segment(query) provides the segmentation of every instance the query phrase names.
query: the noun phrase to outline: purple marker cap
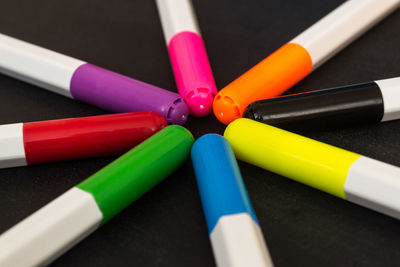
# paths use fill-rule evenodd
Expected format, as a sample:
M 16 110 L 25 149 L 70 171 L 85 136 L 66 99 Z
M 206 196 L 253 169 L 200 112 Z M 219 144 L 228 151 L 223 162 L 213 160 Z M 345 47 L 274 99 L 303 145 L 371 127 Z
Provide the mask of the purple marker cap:
M 109 111 L 120 113 L 151 110 L 159 113 L 163 115 L 169 123 L 182 125 L 186 122 L 188 115 L 188 107 L 184 100 L 176 93 L 165 90 L 160 88 L 107 70 L 90 64 L 84 64 L 75 70 L 70 83 L 70 91 L 73 98 L 86 102 Z

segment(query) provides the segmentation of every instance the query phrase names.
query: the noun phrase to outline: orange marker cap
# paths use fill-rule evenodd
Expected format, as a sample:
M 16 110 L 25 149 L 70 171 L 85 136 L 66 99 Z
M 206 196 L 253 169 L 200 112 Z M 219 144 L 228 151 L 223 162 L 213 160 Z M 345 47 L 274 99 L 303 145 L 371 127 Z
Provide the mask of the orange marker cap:
M 255 101 L 278 96 L 287 90 L 310 73 L 312 69 L 312 60 L 306 49 L 299 45 L 294 43 L 286 44 L 245 73 L 228 85 L 217 94 L 213 103 L 214 114 L 222 123 L 227 124 L 236 119 L 242 117 L 243 113 L 248 105 Z

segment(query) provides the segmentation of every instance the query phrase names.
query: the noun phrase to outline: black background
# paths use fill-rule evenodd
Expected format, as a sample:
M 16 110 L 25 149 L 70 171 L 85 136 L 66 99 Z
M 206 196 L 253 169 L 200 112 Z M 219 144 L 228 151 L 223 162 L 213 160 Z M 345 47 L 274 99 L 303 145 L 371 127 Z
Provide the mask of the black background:
M 400 229 L 398 221 L 244 163 L 239 164 L 274 263 L 278 266 L 394 266 L 400 263 Z M 0 2 L 0 32 L 171 90 L 175 87 L 155 2 L 150 0 L 81 1 L 53 0 L 39 1 L 16 0 Z M 191 164 L 189 160 L 183 167 L 100 229 L 55 261 L 53 266 L 213 266 L 214 262 Z M 339 0 L 207 0 L 193 0 L 218 88 L 222 88 L 245 71 L 343 2 Z M 337 55 L 288 92 L 293 93 L 400 76 L 400 13 L 397 11 Z M 114 158 L 108 157 L 0 170 L 0 233 L 5 230 L 98 170 Z M 0 74 L 0 124 L 103 114 L 107 112 L 38 88 Z M 400 120 L 381 124 L 342 129 L 312 131 L 304 134 L 311 137 L 400 167 Z M 200 119 L 190 118 L 186 125 L 196 137 L 212 132 L 223 133 L 224 127 L 212 116 Z

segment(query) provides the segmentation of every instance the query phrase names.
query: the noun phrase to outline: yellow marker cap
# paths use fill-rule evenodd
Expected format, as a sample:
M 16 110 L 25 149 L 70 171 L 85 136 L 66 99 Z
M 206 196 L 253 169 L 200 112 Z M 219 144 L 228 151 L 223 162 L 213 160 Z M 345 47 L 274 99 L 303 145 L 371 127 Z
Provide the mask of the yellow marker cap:
M 224 135 L 230 143 L 238 159 L 305 184 L 321 190 L 341 198 L 346 199 L 344 190 L 344 186 L 350 166 L 358 159 L 361 155 L 301 136 L 278 128 L 247 119 L 243 118 L 230 123 L 226 129 Z

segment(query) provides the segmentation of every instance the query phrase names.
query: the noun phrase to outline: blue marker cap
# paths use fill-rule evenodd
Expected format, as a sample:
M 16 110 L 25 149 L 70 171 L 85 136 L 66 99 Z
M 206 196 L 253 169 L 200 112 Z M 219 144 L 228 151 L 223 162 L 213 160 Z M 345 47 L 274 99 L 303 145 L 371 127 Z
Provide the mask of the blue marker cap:
M 191 152 L 191 156 L 192 160 L 202 203 L 208 227 L 209 234 L 211 233 L 218 221 L 222 216 L 243 213 L 248 213 L 257 224 L 258 222 L 248 196 L 238 165 L 231 147 L 228 141 L 222 136 L 215 134 L 207 134 L 198 139 L 193 146 Z

